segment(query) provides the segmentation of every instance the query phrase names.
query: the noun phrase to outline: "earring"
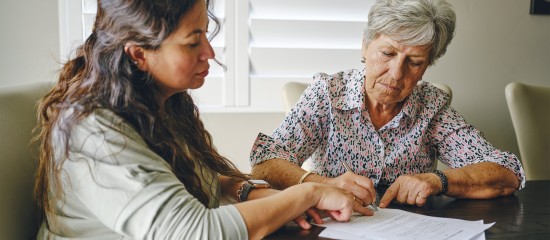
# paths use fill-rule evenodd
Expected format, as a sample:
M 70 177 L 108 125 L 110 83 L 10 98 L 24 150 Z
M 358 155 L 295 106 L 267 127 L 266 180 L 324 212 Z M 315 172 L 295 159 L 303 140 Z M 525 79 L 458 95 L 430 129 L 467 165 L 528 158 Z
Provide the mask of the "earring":
M 361 63 L 365 63 L 366 62 L 366 58 L 364 57 L 362 57 L 361 62 Z
M 138 64 L 137 61 L 133 61 L 133 64 L 136 65 Z

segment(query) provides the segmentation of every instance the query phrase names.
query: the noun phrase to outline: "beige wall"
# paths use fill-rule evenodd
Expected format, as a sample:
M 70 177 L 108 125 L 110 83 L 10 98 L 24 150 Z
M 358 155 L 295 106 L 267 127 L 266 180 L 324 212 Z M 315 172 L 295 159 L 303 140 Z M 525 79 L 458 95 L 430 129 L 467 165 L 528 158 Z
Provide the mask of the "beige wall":
M 34 81 L 49 80 L 54 79 L 58 67 L 59 51 L 58 5 L 57 0 L 1 0 L 0 5 L 0 86 Z
M 446 55 L 433 67 L 427 71 L 424 80 L 445 83 L 451 86 L 454 92 L 453 105 L 467 120 L 485 133 L 486 137 L 498 147 L 519 154 L 511 122 L 504 97 L 504 88 L 507 83 L 517 81 L 538 85 L 550 86 L 550 16 L 541 16 L 529 15 L 529 0 L 449 0 L 454 4 L 458 19 L 457 33 Z M 59 48 L 56 0 L 33 0 L 29 1 L 3 0 L 0 4 L 0 31 L 2 35 L 0 46 L 2 57 L 0 68 L 0 85 L 4 85 L 41 80 L 53 79 L 56 70 Z M 206 125 L 213 135 L 215 143 L 222 154 L 234 160 L 242 170 L 249 171 L 247 160 L 251 145 L 258 132 L 270 133 L 284 117 L 282 113 L 202 113 Z

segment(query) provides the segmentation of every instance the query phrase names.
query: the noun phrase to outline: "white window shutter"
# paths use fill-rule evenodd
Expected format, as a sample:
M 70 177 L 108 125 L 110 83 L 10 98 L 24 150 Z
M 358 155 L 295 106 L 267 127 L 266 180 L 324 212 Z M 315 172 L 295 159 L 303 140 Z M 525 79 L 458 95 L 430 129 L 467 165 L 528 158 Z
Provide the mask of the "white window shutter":
M 364 0 L 250 0 L 250 67 L 250 91 L 252 108 L 267 109 L 274 111 L 283 111 L 281 96 L 282 87 L 286 82 L 293 81 L 309 82 L 314 74 L 319 72 L 334 73 L 342 70 L 361 67 L 361 51 L 362 33 L 366 23 L 368 12 L 373 1 Z
M 226 65 L 226 71 L 214 61 L 210 61 L 210 73 L 201 89 L 189 91 L 203 111 L 249 111 L 278 112 L 283 111 L 281 95 L 282 86 L 289 81 L 309 82 L 314 74 L 321 72 L 331 73 L 352 68 L 360 68 L 362 33 L 366 24 L 368 12 L 374 0 L 216 0 L 213 11 L 222 23 L 222 29 L 212 42 L 217 59 Z M 66 56 L 90 34 L 95 16 L 97 0 L 60 0 L 61 56 Z M 210 24 L 210 32 L 214 24 Z

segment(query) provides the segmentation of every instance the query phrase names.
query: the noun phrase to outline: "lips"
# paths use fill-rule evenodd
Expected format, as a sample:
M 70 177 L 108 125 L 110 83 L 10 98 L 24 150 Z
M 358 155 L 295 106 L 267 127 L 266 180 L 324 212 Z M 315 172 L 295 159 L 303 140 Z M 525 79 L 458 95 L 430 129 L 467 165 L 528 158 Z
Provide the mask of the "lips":
M 198 73 L 197 75 L 204 78 L 205 77 L 209 74 L 209 70 L 205 70 L 205 71 Z
M 398 86 L 392 86 L 387 84 L 381 83 L 379 84 L 383 85 L 386 89 L 387 88 L 394 90 L 400 90 L 402 89 Z

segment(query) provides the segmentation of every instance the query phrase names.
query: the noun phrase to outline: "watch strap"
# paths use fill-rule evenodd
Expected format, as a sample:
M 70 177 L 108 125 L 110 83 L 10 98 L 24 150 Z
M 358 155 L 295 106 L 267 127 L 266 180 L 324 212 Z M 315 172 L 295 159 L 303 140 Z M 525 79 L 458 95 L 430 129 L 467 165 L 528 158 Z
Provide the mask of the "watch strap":
M 254 186 L 246 181 L 243 181 L 240 187 L 237 191 L 237 198 L 239 202 L 243 202 L 246 201 L 251 190 L 254 189 Z
M 438 176 L 440 180 L 442 185 L 442 189 L 440 193 L 437 194 L 437 196 L 441 196 L 446 194 L 448 189 L 448 180 L 446 176 L 442 171 L 438 170 L 433 170 L 433 173 L 437 175 Z

